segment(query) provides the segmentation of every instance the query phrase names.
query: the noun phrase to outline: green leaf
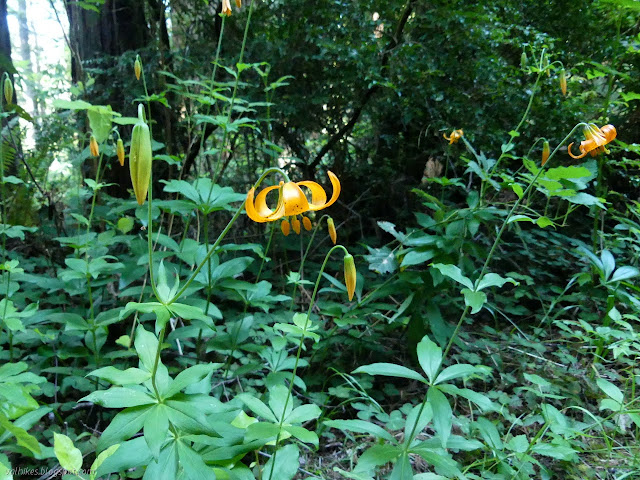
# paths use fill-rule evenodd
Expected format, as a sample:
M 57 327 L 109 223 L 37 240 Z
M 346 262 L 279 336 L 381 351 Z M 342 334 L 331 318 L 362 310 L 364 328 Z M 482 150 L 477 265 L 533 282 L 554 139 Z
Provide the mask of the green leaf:
M 188 368 L 178 374 L 171 384 L 168 390 L 164 393 L 164 397 L 171 397 L 190 385 L 201 381 L 214 371 L 220 367 L 220 364 L 208 363 L 210 364 L 199 364 Z
M 550 444 L 536 444 L 532 449 L 533 453 L 541 455 L 559 460 L 570 461 L 574 461 L 578 458 L 577 455 L 578 452 L 567 446 L 558 445 Z
M 474 290 L 473 282 L 467 277 L 462 274 L 461 270 L 457 266 L 449 264 L 433 264 L 432 267 L 437 269 L 440 273 L 450 278 L 466 287 L 470 290 Z
M 0 426 L 13 435 L 16 439 L 18 445 L 26 448 L 35 454 L 40 454 L 41 452 L 40 446 L 36 438 L 32 436 L 23 428 L 16 424 L 18 423 L 20 419 L 13 423 L 2 413 L 0 411 Z
M 487 373 L 480 369 L 475 366 L 468 364 L 457 364 L 448 367 L 443 370 L 438 376 L 433 384 L 438 384 L 461 377 L 466 376 L 470 376 L 480 372 Z
M 111 421 L 98 440 L 97 451 L 101 451 L 108 447 L 126 440 L 132 437 L 142 429 L 147 415 L 152 407 L 148 406 L 127 408 L 116 415 Z
M 404 257 L 401 263 L 400 267 L 404 267 L 418 265 L 429 261 L 435 257 L 436 253 L 437 252 L 433 250 L 421 251 L 410 250 Z
M 299 450 L 297 446 L 293 444 L 289 444 L 277 450 L 277 453 L 270 458 L 265 465 L 262 472 L 262 478 L 265 480 L 291 480 L 297 473 L 299 466 Z
M 169 431 L 169 421 L 165 405 L 160 404 L 152 407 L 147 413 L 144 424 L 144 437 L 151 453 L 156 460 L 159 460 L 160 450 L 166 439 Z
M 403 447 L 385 444 L 383 445 L 374 445 L 366 450 L 360 457 L 356 466 L 353 471 L 355 473 L 364 472 L 368 472 L 378 466 L 383 465 L 397 458 L 403 451 Z
M 112 125 L 111 119 L 115 115 L 110 106 L 103 106 L 99 105 L 97 106 L 91 106 L 87 109 L 87 113 L 91 130 L 99 145 L 100 144 L 104 143 L 108 138 Z
M 413 480 L 413 472 L 410 459 L 408 453 L 403 453 L 396 461 L 393 469 L 389 477 L 389 480 Z
M 525 453 L 528 449 L 530 444 L 529 441 L 525 435 L 519 435 L 510 439 L 505 445 L 506 448 L 512 451 L 519 453 Z
M 615 271 L 609 280 L 608 283 L 618 282 L 630 279 L 636 277 L 640 275 L 640 271 L 636 267 L 628 266 L 623 266 L 615 270 Z
M 475 423 L 482 436 L 485 441 L 492 449 L 497 450 L 503 450 L 503 444 L 499 433 L 495 425 L 490 421 L 483 417 L 479 417 Z
M 464 296 L 465 304 L 471 308 L 471 314 L 474 314 L 480 311 L 487 300 L 487 296 L 484 292 L 478 291 L 478 292 L 467 289 L 463 289 L 461 292 Z
M 364 255 L 364 259 L 369 263 L 369 269 L 376 272 L 381 273 L 379 274 L 391 273 L 397 270 L 398 266 L 394 253 L 387 247 L 383 247 L 379 249 L 375 249 L 370 247 L 367 247 L 369 251 L 369 255 Z
M 201 455 L 180 440 L 177 443 L 177 449 L 180 466 L 182 467 L 184 473 L 184 477 L 189 480 L 216 480 L 216 476 L 213 469 L 207 465 Z
M 540 227 L 543 228 L 555 225 L 553 224 L 555 223 L 545 216 L 542 216 L 537 219 L 535 223 Z
M 274 423 L 278 423 L 278 420 L 271 410 L 263 402 L 252 395 L 248 393 L 243 393 L 235 397 L 240 400 L 250 409 L 257 415 L 265 419 Z
M 118 387 L 113 387 L 108 390 L 96 391 L 82 398 L 80 401 L 92 402 L 107 408 L 120 408 L 144 405 L 155 403 L 155 399 L 146 393 L 128 388 Z
M 366 434 L 367 436 L 372 435 L 380 439 L 384 439 L 392 443 L 396 442 L 395 438 L 388 432 L 381 427 L 368 421 L 354 419 L 350 420 L 328 420 L 323 422 L 323 425 L 327 426 L 330 428 L 337 428 L 343 431 L 348 431 Z
M 82 453 L 73 444 L 72 440 L 65 435 L 54 432 L 54 453 L 63 468 L 71 472 L 78 472 L 82 466 Z
M 418 373 L 406 367 L 394 364 L 386 363 L 375 363 L 368 365 L 362 366 L 356 369 L 353 373 L 363 373 L 371 375 L 384 375 L 388 376 L 406 378 L 420 381 L 424 383 L 427 383 L 426 379 Z
M 451 407 L 445 395 L 436 387 L 430 387 L 427 393 L 427 399 L 433 411 L 433 421 L 435 429 L 440 438 L 442 448 L 446 448 L 447 442 L 451 432 L 453 419 L 453 415 Z
M 58 109 L 81 110 L 86 110 L 93 105 L 89 103 L 81 100 L 72 101 L 60 99 L 53 99 L 53 107 Z
M 90 480 L 95 480 L 97 473 L 98 468 L 103 464 L 105 460 L 115 453 L 115 452 L 120 446 L 120 444 L 115 444 L 110 447 L 98 455 L 92 464 L 90 470 Z
M 137 368 L 129 368 L 123 371 L 112 366 L 108 366 L 95 370 L 86 376 L 94 376 L 106 380 L 115 385 L 121 386 L 126 385 L 140 384 L 149 379 L 152 375 L 148 372 Z
M 440 367 L 442 360 L 442 349 L 437 344 L 430 340 L 428 336 L 424 336 L 417 346 L 417 352 L 418 360 L 423 370 L 426 374 L 430 383 L 433 383 L 437 372 Z
M 518 282 L 511 278 L 504 278 L 497 274 L 493 273 L 486 273 L 477 283 L 475 290 L 478 291 L 482 290 L 486 288 L 495 286 L 502 287 L 505 283 L 509 282 L 515 285 L 518 285 Z
M 149 372 L 153 371 L 153 367 L 155 362 L 155 357 L 158 346 L 158 340 L 153 333 L 149 332 L 141 325 L 139 325 L 136 330 L 134 346 L 142 364 Z
M 614 384 L 602 378 L 597 378 L 596 382 L 598 386 L 605 394 L 616 402 L 621 405 L 623 404 L 624 396 L 623 392 Z
M 432 406 L 428 403 L 422 403 L 414 406 L 407 416 L 406 419 L 404 431 L 404 445 L 410 445 L 413 441 L 413 439 L 419 435 L 433 418 L 433 413 Z

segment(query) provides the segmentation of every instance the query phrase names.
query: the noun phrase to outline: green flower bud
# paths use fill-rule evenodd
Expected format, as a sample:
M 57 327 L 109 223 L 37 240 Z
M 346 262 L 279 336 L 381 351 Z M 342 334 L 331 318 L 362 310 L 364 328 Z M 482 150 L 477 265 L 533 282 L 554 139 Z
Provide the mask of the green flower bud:
M 149 128 L 143 117 L 143 107 L 140 103 L 138 110 L 139 121 L 135 125 L 133 129 L 130 150 L 130 173 L 136 199 L 139 205 L 143 205 L 147 196 L 151 176 L 152 160 L 152 153 L 150 133 Z
M 8 75 L 5 75 L 3 89 L 4 87 L 4 94 L 7 104 L 12 104 L 13 102 L 13 98 L 14 90 L 12 82 Z
M 357 274 L 354 260 L 352 255 L 346 254 L 344 257 L 344 267 L 345 283 L 349 299 L 351 301 L 354 295 L 356 284 L 356 276 Z

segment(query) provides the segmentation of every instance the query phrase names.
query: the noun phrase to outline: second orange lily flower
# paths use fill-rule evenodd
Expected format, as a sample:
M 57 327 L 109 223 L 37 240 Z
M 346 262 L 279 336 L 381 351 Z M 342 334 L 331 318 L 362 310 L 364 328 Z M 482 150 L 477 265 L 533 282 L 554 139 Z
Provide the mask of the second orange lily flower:
M 287 217 L 282 223 L 281 227 L 284 234 L 288 235 L 290 225 L 297 234 L 300 230 L 300 220 L 296 217 L 302 214 L 302 222 L 307 231 L 311 226 L 311 222 L 303 214 L 309 211 L 316 211 L 326 208 L 336 202 L 341 190 L 340 183 L 336 175 L 329 171 L 328 175 L 333 187 L 332 197 L 328 200 L 325 190 L 320 185 L 312 181 L 290 182 L 282 182 L 278 185 L 264 188 L 254 198 L 255 192 L 254 187 L 249 191 L 245 203 L 245 208 L 248 216 L 254 221 L 260 223 L 275 221 Z M 275 189 L 279 191 L 278 201 L 273 210 L 267 206 L 266 196 Z M 311 201 L 300 187 L 308 189 L 311 194 Z
M 572 142 L 568 147 L 568 152 L 571 157 L 577 159 L 582 158 L 588 154 L 589 152 L 593 157 L 604 152 L 609 153 L 605 146 L 616 138 L 617 134 L 616 128 L 613 125 L 609 124 L 600 128 L 592 123 L 585 126 L 583 130 L 586 139 L 580 143 L 579 149 L 581 154 L 577 156 L 572 153 L 571 148 L 573 144 Z

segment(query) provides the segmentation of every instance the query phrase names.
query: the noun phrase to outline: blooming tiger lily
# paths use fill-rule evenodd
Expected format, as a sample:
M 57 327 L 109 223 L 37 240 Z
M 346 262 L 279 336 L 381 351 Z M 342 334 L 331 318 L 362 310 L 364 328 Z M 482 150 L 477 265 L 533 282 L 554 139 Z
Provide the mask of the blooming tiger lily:
M 247 214 L 253 221 L 260 223 L 275 221 L 287 216 L 280 227 L 284 234 L 288 236 L 291 226 L 296 233 L 300 233 L 300 222 L 297 218 L 298 214 L 302 216 L 305 229 L 311 226 L 310 220 L 303 216 L 305 212 L 316 211 L 326 208 L 336 202 L 341 190 L 340 183 L 336 175 L 329 171 L 328 175 L 333 187 L 332 197 L 327 201 L 326 191 L 318 184 L 312 181 L 290 182 L 282 182 L 278 185 L 264 188 L 256 195 L 254 201 L 255 189 L 251 188 L 247 195 L 245 206 Z M 277 189 L 279 193 L 278 201 L 274 210 L 267 206 L 266 198 L 268 194 Z M 304 187 L 310 191 L 311 195 L 310 202 L 307 196 L 300 187 Z M 288 217 L 292 217 L 290 222 Z
M 450 145 L 457 142 L 459 139 L 463 137 L 463 132 L 462 128 L 457 130 L 453 130 L 450 136 L 448 138 L 446 134 L 443 134 L 443 137 L 448 141 Z
M 616 138 L 617 132 L 615 127 L 609 124 L 600 128 L 593 124 L 588 124 L 583 130 L 586 139 L 580 143 L 579 149 L 581 154 L 577 156 L 571 152 L 572 142 L 568 147 L 568 152 L 571 157 L 575 159 L 583 158 L 589 152 L 593 157 L 604 152 L 609 153 L 605 146 Z

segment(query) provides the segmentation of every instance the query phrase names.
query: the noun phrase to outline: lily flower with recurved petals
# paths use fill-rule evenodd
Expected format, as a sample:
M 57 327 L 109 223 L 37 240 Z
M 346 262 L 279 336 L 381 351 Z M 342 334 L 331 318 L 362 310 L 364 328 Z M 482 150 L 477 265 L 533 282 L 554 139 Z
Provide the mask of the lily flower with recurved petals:
M 286 217 L 281 226 L 284 235 L 288 235 L 291 227 L 296 233 L 300 233 L 300 221 L 297 216 L 302 216 L 302 222 L 307 230 L 311 225 L 310 221 L 303 214 L 309 211 L 316 211 L 326 208 L 336 202 L 341 190 L 340 183 L 336 175 L 329 171 L 328 175 L 333 187 L 332 197 L 328 200 L 325 190 L 320 185 L 312 181 L 290 182 L 282 182 L 278 185 L 264 188 L 256 196 L 254 187 L 249 191 L 245 203 L 245 208 L 248 216 L 254 221 L 260 223 L 275 221 Z M 278 190 L 278 200 L 273 210 L 267 206 L 266 196 L 274 190 Z M 307 189 L 311 194 L 311 201 L 301 187 Z
M 457 129 L 459 130 L 453 130 L 449 137 L 448 138 L 446 134 L 443 134 L 443 137 L 448 141 L 450 145 L 454 143 L 458 142 L 459 139 L 463 137 L 463 133 L 464 134 L 462 129 Z
M 580 143 L 579 149 L 581 154 L 577 156 L 571 152 L 572 142 L 568 147 L 568 152 L 571 157 L 575 159 L 583 158 L 589 152 L 593 157 L 604 152 L 609 153 L 605 146 L 616 138 L 617 134 L 616 128 L 612 125 L 608 124 L 600 128 L 592 123 L 584 127 L 583 131 L 586 139 Z

